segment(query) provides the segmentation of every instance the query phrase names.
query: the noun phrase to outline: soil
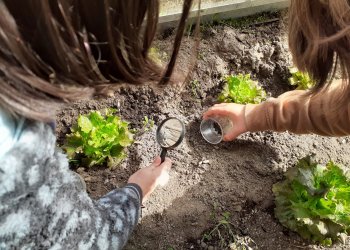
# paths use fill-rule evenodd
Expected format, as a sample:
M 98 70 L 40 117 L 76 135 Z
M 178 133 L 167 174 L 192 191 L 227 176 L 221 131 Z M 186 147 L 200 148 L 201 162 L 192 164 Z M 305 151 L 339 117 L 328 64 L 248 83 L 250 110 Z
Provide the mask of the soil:
M 255 242 L 257 249 L 323 249 L 302 239 L 296 234 L 282 227 L 274 217 L 274 203 L 271 189 L 273 184 L 283 179 L 283 173 L 296 163 L 298 159 L 312 153 L 318 161 L 325 163 L 330 159 L 341 164 L 350 166 L 350 137 L 335 138 L 323 137 L 315 135 L 296 135 L 288 133 L 261 132 L 243 134 L 235 141 L 214 146 L 207 143 L 200 134 L 199 127 L 202 113 L 216 102 L 217 95 L 222 89 L 221 77 L 227 74 L 248 73 L 266 89 L 270 96 L 276 96 L 291 89 L 287 82 L 288 68 L 292 64 L 287 46 L 284 21 L 280 20 L 236 29 L 225 25 L 206 27 L 203 31 L 197 67 L 192 73 L 191 79 L 198 83 L 198 87 L 191 81 L 184 87 L 177 85 L 170 85 L 161 90 L 150 85 L 138 86 L 122 86 L 109 97 L 77 103 L 62 110 L 57 117 L 57 127 L 58 143 L 62 144 L 65 135 L 79 114 L 108 107 L 120 108 L 120 116 L 131 122 L 131 127 L 141 130 L 144 117 L 152 118 L 156 125 L 169 116 L 174 116 L 184 121 L 186 125 L 186 136 L 182 145 L 167 154 L 173 161 L 170 181 L 167 186 L 157 189 L 145 204 L 142 210 L 142 218 L 125 249 L 222 249 L 214 242 L 205 243 L 201 241 L 203 234 L 215 225 L 214 216 L 229 211 L 234 233 L 241 237 L 247 237 Z M 137 142 L 129 148 L 128 158 L 116 169 L 98 168 L 87 169 L 81 168 L 76 169 L 86 182 L 88 193 L 96 199 L 115 188 L 123 186 L 130 175 L 143 166 L 150 164 L 155 156 L 160 154 L 160 149 L 155 139 L 156 126 L 147 131 L 138 133 L 136 138 Z M 188 68 L 188 59 L 193 52 L 193 37 L 185 36 L 178 64 L 178 73 L 185 72 Z M 174 36 L 170 31 L 155 41 L 155 46 L 160 51 L 169 55 Z M 334 245 L 331 249 L 350 249 L 349 241 L 346 245 Z

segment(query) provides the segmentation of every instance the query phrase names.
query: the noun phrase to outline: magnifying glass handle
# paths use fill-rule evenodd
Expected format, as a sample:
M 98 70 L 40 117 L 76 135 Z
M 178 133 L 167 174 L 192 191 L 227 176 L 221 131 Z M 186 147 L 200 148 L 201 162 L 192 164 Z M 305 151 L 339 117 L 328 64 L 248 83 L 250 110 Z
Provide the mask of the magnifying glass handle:
M 166 148 L 162 148 L 161 154 L 160 155 L 161 159 L 161 163 L 162 163 L 166 160 L 165 159 L 167 153 L 167 149 Z

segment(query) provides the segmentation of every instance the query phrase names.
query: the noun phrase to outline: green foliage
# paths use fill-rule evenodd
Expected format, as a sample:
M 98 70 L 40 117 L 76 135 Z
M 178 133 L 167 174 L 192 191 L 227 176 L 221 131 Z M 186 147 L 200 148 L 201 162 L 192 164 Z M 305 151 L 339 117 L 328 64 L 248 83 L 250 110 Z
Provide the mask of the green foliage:
M 107 163 L 108 167 L 113 167 L 120 163 L 126 156 L 125 149 L 133 143 L 133 134 L 129 131 L 127 122 L 120 119 L 120 117 L 113 115 L 114 110 L 107 110 L 105 115 L 103 115 L 98 111 L 94 111 L 86 115 L 79 115 L 77 122 L 71 129 L 71 133 L 66 136 L 66 142 L 63 148 L 66 152 L 70 160 L 79 161 L 85 166 L 102 165 Z
M 154 62 L 159 65 L 162 65 L 164 60 L 165 62 L 168 58 L 168 56 L 166 52 L 161 51 L 157 48 L 155 47 L 151 47 L 148 51 L 148 57 Z
M 196 80 L 192 80 L 190 83 L 192 94 L 194 98 L 199 98 L 198 92 L 199 90 L 199 81 L 195 79 Z
M 326 166 L 320 165 L 310 159 L 310 156 L 300 160 L 294 168 L 288 170 L 286 174 L 286 180 L 274 185 L 273 190 L 276 205 L 275 214 L 281 224 L 290 229 L 297 232 L 304 238 L 329 246 L 335 240 L 343 240 L 346 235 L 350 233 L 350 174 L 341 167 L 336 165 L 330 161 Z
M 304 73 L 300 71 L 299 71 L 295 68 L 291 68 L 290 71 L 292 77 L 289 78 L 289 83 L 294 86 L 297 86 L 297 89 L 300 90 L 306 90 L 312 88 L 314 85 L 315 87 L 315 81 L 310 77 L 308 73 Z
M 204 233 L 201 242 L 216 246 L 220 249 L 241 250 L 251 250 L 256 248 L 256 244 L 251 238 L 247 237 L 242 237 L 234 233 L 235 229 L 234 230 L 234 225 L 230 221 L 230 213 L 226 211 L 220 214 L 219 216 L 215 213 L 212 214 L 214 218 L 216 224 L 208 233 Z
M 258 104 L 266 99 L 266 92 L 260 87 L 256 81 L 251 80 L 249 73 L 248 75 L 239 74 L 237 75 L 230 75 L 225 78 L 225 85 L 223 90 L 218 99 L 221 102 L 232 102 L 241 104 L 245 104 L 249 103 Z
M 228 19 L 224 20 L 224 19 L 219 21 L 219 24 L 223 25 L 227 25 L 234 28 L 245 28 L 252 25 L 267 22 L 272 19 L 272 14 L 268 12 L 263 12 L 265 13 L 260 13 L 255 15 L 238 18 L 232 19 Z
M 203 235 L 202 240 L 204 242 L 213 240 L 218 242 L 220 249 L 227 248 L 231 242 L 233 242 L 235 238 L 235 234 L 233 232 L 233 226 L 229 221 L 230 213 L 228 212 L 223 212 L 219 218 L 216 218 L 216 224 L 213 229 Z
M 144 116 L 143 125 L 142 129 L 145 133 L 146 132 L 153 128 L 155 123 L 153 119 L 150 119 L 146 116 Z

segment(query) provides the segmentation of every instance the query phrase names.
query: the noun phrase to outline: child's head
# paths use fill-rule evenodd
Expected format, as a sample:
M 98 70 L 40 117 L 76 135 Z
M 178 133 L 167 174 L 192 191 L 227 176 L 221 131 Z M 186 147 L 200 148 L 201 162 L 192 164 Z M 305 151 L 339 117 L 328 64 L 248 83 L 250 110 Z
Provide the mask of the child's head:
M 46 121 L 54 119 L 55 111 L 60 103 L 77 100 L 90 96 L 95 92 L 96 86 L 120 81 L 137 84 L 145 81 L 161 79 L 161 69 L 148 58 L 147 54 L 156 33 L 159 13 L 159 0 L 111 0 L 107 1 L 99 0 L 59 0 L 55 1 L 39 0 L 5 0 L 0 2 L 0 106 L 10 112 L 32 119 Z M 181 40 L 177 40 L 174 46 L 174 53 L 167 71 L 171 73 Z M 185 20 L 193 0 L 184 0 L 184 16 Z M 183 30 L 184 20 L 180 25 L 178 35 Z
M 349 79 L 350 67 L 350 5 L 348 0 L 292 0 L 289 12 L 289 44 L 293 57 L 295 63 L 299 69 L 310 73 L 317 82 L 316 90 L 320 90 L 322 87 L 327 86 L 328 81 L 332 76 L 336 68 L 337 63 L 341 67 L 344 79 Z

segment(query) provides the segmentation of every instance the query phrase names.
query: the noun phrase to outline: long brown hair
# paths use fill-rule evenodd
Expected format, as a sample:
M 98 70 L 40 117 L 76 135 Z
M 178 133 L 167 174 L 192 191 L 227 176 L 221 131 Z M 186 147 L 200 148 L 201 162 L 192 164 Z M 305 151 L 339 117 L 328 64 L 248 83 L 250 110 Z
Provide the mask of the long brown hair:
M 2 0 L 0 4 L 0 106 L 14 114 L 20 115 L 34 120 L 47 121 L 54 119 L 55 111 L 60 103 L 78 100 L 92 95 L 100 84 L 123 82 L 139 84 L 145 81 L 157 81 L 163 84 L 168 82 L 173 70 L 187 19 L 193 0 L 184 0 L 183 14 L 177 32 L 172 56 L 163 77 L 161 68 L 147 57 L 148 51 L 156 34 L 159 12 L 159 0 L 25 0 Z
M 313 94 L 320 93 L 325 89 L 331 85 L 332 79 L 338 67 L 342 73 L 344 93 L 343 98 L 340 102 L 348 101 L 350 90 L 349 86 L 350 66 L 350 4 L 348 0 L 292 0 L 289 10 L 289 45 L 293 56 L 294 62 L 299 69 L 309 73 L 316 82 L 316 87 L 309 93 Z

